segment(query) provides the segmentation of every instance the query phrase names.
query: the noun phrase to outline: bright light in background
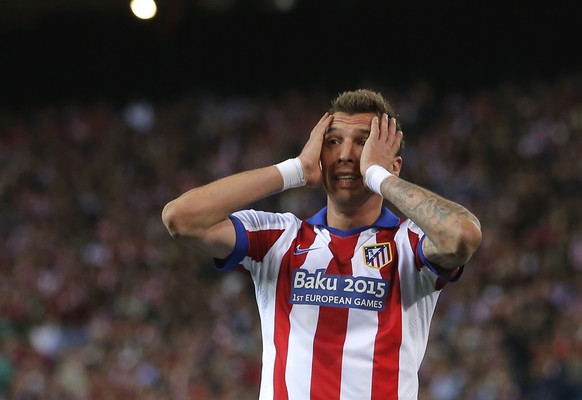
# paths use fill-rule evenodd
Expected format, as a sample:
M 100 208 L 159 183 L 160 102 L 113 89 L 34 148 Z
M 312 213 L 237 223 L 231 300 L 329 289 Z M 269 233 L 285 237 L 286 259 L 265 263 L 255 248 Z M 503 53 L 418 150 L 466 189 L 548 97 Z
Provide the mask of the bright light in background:
M 154 0 L 131 0 L 130 7 L 135 16 L 141 19 L 149 19 L 153 18 L 156 14 L 157 10 L 157 6 Z
M 274 4 L 277 10 L 285 12 L 291 11 L 295 6 L 296 4 L 296 0 L 274 0 Z

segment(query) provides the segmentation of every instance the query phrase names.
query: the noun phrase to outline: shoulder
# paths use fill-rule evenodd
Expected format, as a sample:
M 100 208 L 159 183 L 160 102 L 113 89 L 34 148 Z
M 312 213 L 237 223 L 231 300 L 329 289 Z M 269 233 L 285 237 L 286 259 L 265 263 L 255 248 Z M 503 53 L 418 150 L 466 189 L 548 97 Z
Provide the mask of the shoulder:
M 232 214 L 232 217 L 241 221 L 247 230 L 268 229 L 285 229 L 293 225 L 297 225 L 301 224 L 301 220 L 298 217 L 291 213 L 278 213 L 256 210 L 251 209 L 247 210 L 241 210 Z

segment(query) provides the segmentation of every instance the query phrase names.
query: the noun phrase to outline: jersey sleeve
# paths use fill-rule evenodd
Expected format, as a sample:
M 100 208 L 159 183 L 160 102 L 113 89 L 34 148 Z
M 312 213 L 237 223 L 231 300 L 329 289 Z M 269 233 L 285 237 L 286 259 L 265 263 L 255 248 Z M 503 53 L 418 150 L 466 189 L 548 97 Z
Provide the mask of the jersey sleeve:
M 425 256 L 422 250 L 422 244 L 427 235 L 422 235 L 422 236 L 417 245 L 416 254 L 422 265 L 426 267 L 432 272 L 436 275 L 439 280 L 445 283 L 448 282 L 455 282 L 459 280 L 461 276 L 464 269 L 464 265 L 454 269 L 450 270 L 441 267 L 435 264 L 430 262 Z
M 427 235 L 411 220 L 405 220 L 404 225 L 408 231 L 408 236 L 414 260 L 413 261 L 417 270 L 419 271 L 421 276 L 423 276 L 428 279 L 425 283 L 430 290 L 440 290 L 449 282 L 455 282 L 460 278 L 464 268 L 464 266 L 451 270 L 443 268 L 429 261 L 424 255 L 422 251 L 422 243 Z
M 249 245 L 245 227 L 240 219 L 233 215 L 229 217 L 235 229 L 236 238 L 235 247 L 230 255 L 225 259 L 221 259 L 215 258 L 214 261 L 215 265 L 218 269 L 231 270 L 237 267 L 247 254 Z
M 266 255 L 285 232 L 299 226 L 300 222 L 298 218 L 289 213 L 274 213 L 252 210 L 244 210 L 233 213 L 230 217 L 235 229 L 236 239 L 235 247 L 232 253 L 224 260 L 215 259 L 215 266 L 224 269 L 232 269 L 242 266 L 249 271 L 251 263 L 261 263 Z

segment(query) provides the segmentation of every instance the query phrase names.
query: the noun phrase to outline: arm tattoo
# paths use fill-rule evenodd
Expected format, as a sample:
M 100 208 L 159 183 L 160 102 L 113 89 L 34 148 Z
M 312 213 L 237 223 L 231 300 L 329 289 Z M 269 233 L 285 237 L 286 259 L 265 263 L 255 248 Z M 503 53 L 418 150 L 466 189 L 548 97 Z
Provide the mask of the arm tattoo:
M 438 243 L 444 243 L 451 238 L 452 233 L 457 231 L 462 220 L 469 220 L 480 226 L 478 219 L 466 209 L 460 205 L 444 198 L 428 190 L 403 180 L 399 179 L 389 183 L 383 182 L 386 186 L 383 192 L 387 195 L 386 198 L 394 204 L 399 210 L 423 229 L 432 243 L 426 243 L 435 248 L 439 246 Z

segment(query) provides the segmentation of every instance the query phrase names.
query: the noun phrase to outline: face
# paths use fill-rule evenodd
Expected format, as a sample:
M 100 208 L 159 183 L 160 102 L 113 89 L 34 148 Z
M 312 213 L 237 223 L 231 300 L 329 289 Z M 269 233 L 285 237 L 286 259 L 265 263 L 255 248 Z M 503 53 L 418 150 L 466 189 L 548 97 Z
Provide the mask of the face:
M 359 204 L 358 200 L 365 201 L 371 197 L 372 193 L 365 187 L 360 170 L 360 156 L 366 140 L 369 136 L 371 121 L 375 114 L 369 113 L 350 115 L 343 113 L 335 113 L 333 121 L 328 131 L 325 135 L 321 156 L 322 171 L 324 176 L 324 184 L 329 198 L 340 203 L 348 204 L 352 203 Z

